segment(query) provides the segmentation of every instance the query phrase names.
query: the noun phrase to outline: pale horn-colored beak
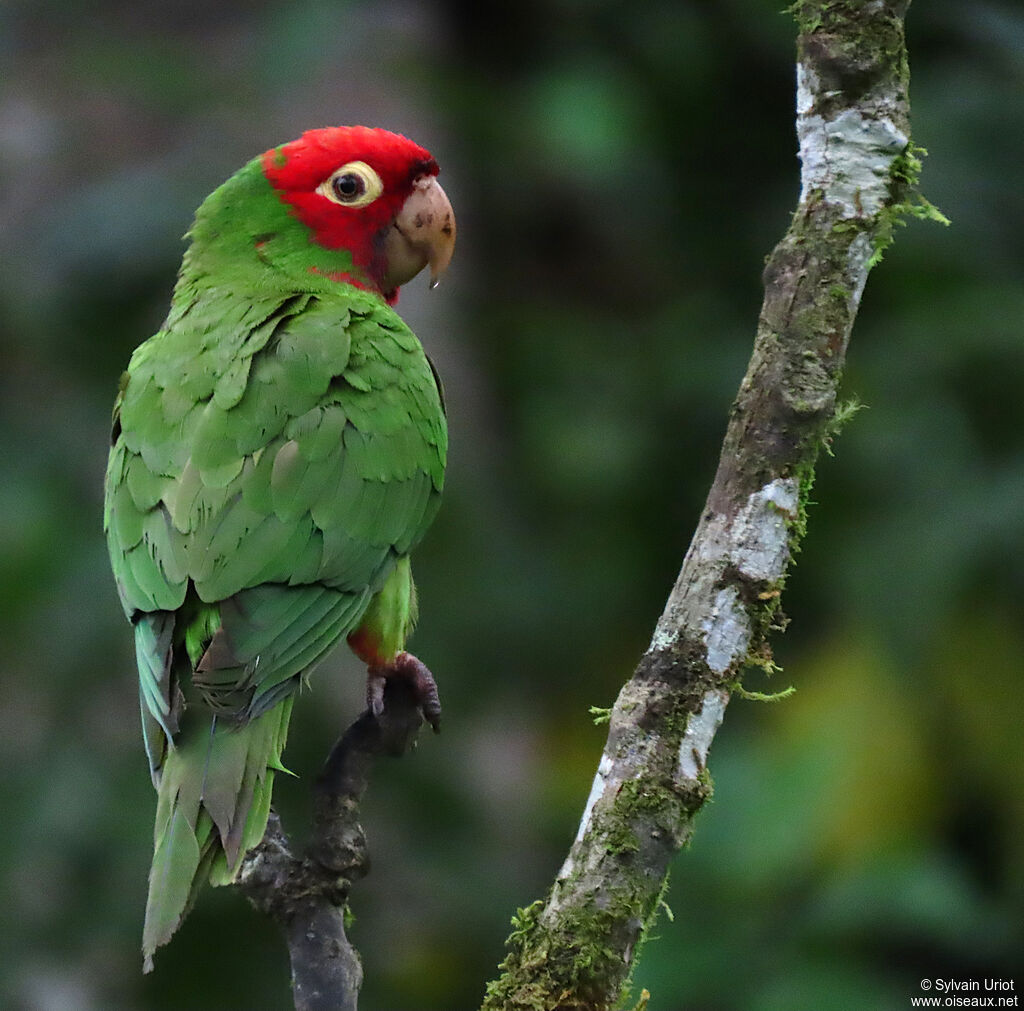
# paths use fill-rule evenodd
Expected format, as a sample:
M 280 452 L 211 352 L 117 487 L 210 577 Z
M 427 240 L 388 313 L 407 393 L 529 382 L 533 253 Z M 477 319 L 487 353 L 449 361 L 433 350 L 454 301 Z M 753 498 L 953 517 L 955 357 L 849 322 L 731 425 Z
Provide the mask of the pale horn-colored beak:
M 387 265 L 382 284 L 384 292 L 390 291 L 409 281 L 426 266 L 430 267 L 430 288 L 436 287 L 452 258 L 456 234 L 455 216 L 449 200 L 434 176 L 423 176 L 414 183 L 413 189 L 385 237 L 384 250 Z

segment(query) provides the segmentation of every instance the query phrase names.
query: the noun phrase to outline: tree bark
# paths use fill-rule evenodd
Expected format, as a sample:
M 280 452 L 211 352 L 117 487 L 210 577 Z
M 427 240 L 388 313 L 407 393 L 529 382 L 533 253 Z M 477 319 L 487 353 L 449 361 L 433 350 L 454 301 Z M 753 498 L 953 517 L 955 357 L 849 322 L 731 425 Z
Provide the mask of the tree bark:
M 375 760 L 382 755 L 400 756 L 412 747 L 424 719 L 410 683 L 394 677 L 385 684 L 384 711 L 379 718 L 366 711 L 353 723 L 332 750 L 314 785 L 313 823 L 310 843 L 303 857 L 294 856 L 277 814 L 271 813 L 264 839 L 245 857 L 236 883 L 253 904 L 277 923 L 286 938 L 291 962 L 293 999 L 296 1011 L 356 1011 L 363 976 L 360 957 L 345 935 L 345 915 L 351 883 L 368 873 L 369 865 L 365 836 L 359 821 L 359 807 Z
M 697 529 L 648 648 L 611 710 L 608 737 L 575 840 L 546 898 L 517 913 L 501 978 L 489 984 L 484 1009 L 600 1009 L 618 1002 L 665 888 L 670 861 L 692 833 L 694 816 L 712 793 L 707 753 L 746 665 L 771 668 L 770 633 L 785 625 L 779 606 L 790 560 L 805 530 L 807 500 L 818 452 L 835 431 L 837 395 L 850 334 L 868 274 L 904 213 L 936 215 L 926 202 L 912 203 L 920 163 L 910 141 L 904 18 L 910 0 L 801 0 L 792 8 L 798 22 L 797 117 L 803 188 L 790 226 L 763 270 L 765 293 L 750 364 L 731 410 L 719 465 Z

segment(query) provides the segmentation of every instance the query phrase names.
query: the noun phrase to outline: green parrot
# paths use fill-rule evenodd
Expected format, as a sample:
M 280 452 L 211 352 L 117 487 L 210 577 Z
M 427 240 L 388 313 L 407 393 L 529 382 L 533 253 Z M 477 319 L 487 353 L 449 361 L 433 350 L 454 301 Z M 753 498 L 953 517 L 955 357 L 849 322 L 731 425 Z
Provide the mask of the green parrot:
M 436 179 L 439 167 L 428 151 L 396 133 L 362 127 L 316 129 L 253 160 L 205 199 L 196 214 L 167 318 L 159 331 L 136 349 L 119 386 L 106 479 L 104 526 L 120 600 L 134 630 L 144 742 L 158 799 L 143 941 L 144 971 L 152 970 L 153 952 L 172 937 L 204 882 L 228 884 L 266 829 L 275 770 L 280 770 L 293 700 L 312 669 L 344 638 L 368 668 L 367 705 L 379 716 L 386 677 L 410 678 L 426 718 L 437 729 L 441 709 L 431 672 L 404 648 L 418 611 L 408 557 L 437 512 L 444 478 L 448 436 L 439 382 L 418 340 L 393 309 L 399 287 L 429 265 L 433 286 L 450 261 L 455 239 L 454 211 Z

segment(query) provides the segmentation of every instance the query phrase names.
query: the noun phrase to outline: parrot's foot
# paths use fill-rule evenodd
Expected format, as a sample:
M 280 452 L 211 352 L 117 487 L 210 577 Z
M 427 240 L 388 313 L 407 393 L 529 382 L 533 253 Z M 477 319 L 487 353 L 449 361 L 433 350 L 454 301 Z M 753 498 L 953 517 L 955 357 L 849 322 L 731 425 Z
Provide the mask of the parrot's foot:
M 368 666 L 367 687 L 367 706 L 375 717 L 380 717 L 384 709 L 384 687 L 388 678 L 399 677 L 405 678 L 411 683 L 418 703 L 425 719 L 436 733 L 440 732 L 441 707 L 437 685 L 431 671 L 417 657 L 407 652 L 398 652 L 392 662 L 384 664 L 372 664 Z

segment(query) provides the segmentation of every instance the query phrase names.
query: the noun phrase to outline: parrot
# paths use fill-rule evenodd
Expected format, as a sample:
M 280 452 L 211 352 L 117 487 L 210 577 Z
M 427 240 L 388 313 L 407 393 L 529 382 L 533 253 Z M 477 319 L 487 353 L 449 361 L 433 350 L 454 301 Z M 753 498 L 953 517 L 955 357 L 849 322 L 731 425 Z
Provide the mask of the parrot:
M 441 704 L 431 670 L 404 647 L 419 610 L 409 557 L 437 513 L 444 482 L 448 436 L 441 383 L 421 344 L 394 309 L 400 287 L 428 267 L 432 289 L 452 260 L 456 219 L 430 152 L 403 136 L 380 128 L 332 126 L 309 131 L 254 158 L 209 195 L 196 211 L 165 322 L 133 352 L 117 390 L 105 482 L 104 529 L 119 599 L 133 631 L 144 746 L 157 796 L 153 851 L 142 941 L 144 973 L 178 928 L 204 884 L 225 885 L 236 879 L 245 854 L 262 839 L 268 820 L 275 773 L 288 771 L 281 761 L 294 699 L 314 668 L 344 639 L 367 668 L 367 708 L 380 717 L 386 678 L 408 678 L 425 719 L 438 730 Z

